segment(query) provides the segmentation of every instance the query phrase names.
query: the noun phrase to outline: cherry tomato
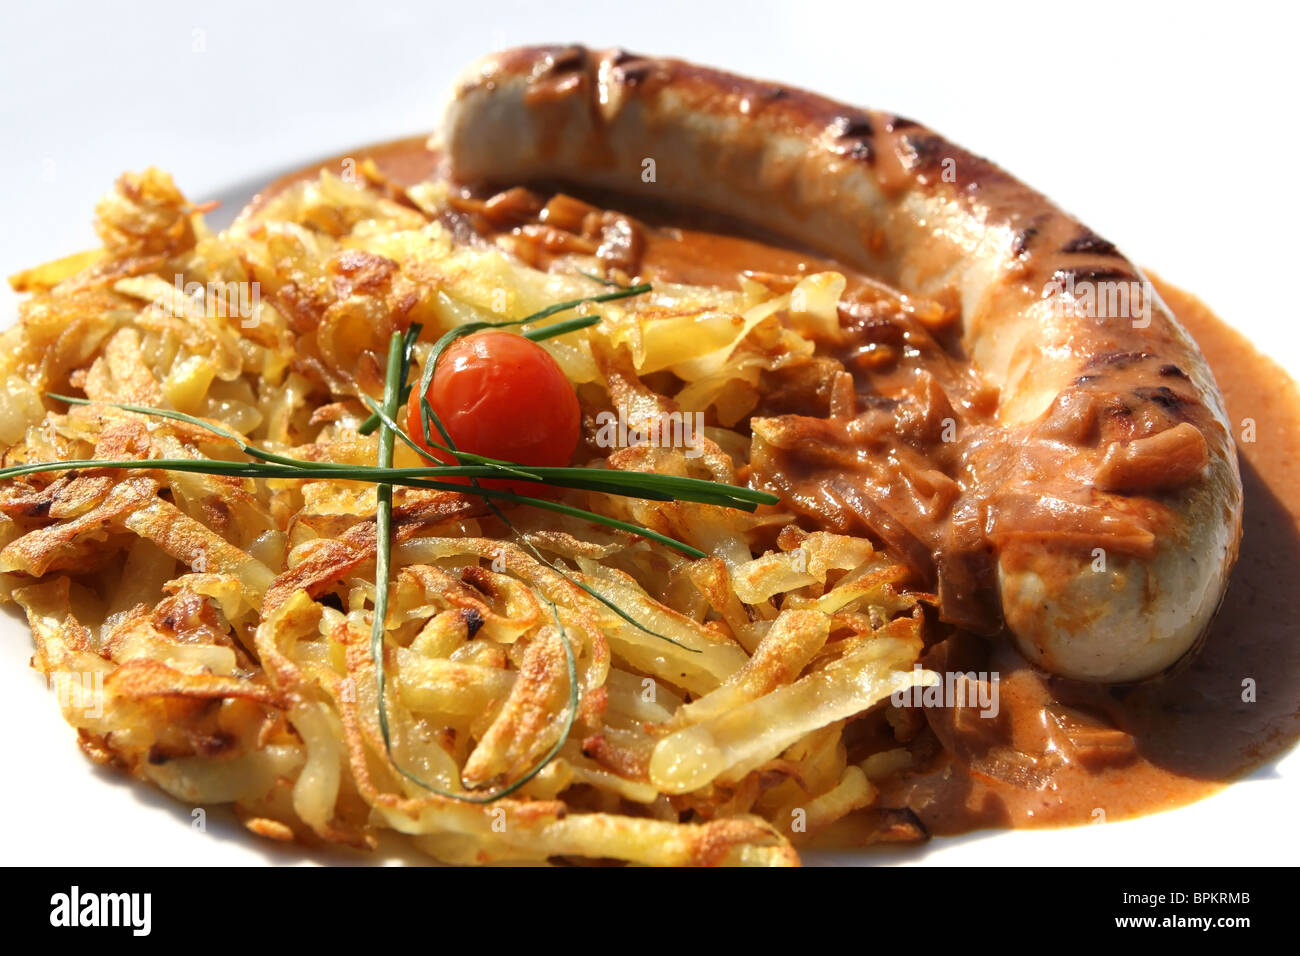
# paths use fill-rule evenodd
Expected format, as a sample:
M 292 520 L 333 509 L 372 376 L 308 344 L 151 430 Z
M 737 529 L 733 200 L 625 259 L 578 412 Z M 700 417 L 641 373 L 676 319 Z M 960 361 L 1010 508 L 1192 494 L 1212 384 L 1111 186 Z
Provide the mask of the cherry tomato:
M 572 385 L 549 353 L 531 340 L 510 332 L 491 330 L 478 332 L 457 340 L 441 354 L 427 396 L 456 446 L 463 451 L 533 466 L 568 466 L 580 440 L 580 410 Z M 412 392 L 407 407 L 407 432 L 435 458 L 454 465 L 452 455 L 425 444 L 418 392 Z M 533 482 L 513 482 L 481 479 L 483 486 L 534 496 L 545 493 L 547 487 Z M 431 437 L 442 443 L 435 426 Z M 446 480 L 468 484 L 468 479 L 455 478 Z

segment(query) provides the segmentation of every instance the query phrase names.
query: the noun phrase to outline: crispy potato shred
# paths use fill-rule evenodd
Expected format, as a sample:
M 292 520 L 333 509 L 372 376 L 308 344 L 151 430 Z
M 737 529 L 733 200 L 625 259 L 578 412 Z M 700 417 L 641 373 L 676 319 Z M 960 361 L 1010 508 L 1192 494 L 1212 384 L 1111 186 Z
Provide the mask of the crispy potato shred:
M 874 781 L 901 768 L 889 695 L 928 679 L 918 667 L 926 596 L 906 590 L 906 571 L 860 538 L 805 530 L 779 505 L 748 513 L 705 505 L 557 491 L 563 501 L 673 535 L 710 555 L 695 561 L 649 540 L 566 516 L 516 506 L 505 524 L 472 495 L 396 487 L 384 663 L 394 765 L 381 734 L 370 635 L 375 594 L 376 488 L 365 483 L 90 468 L 0 481 L 0 595 L 25 610 L 35 641 L 34 667 L 48 677 L 86 755 L 144 778 L 190 806 L 229 803 L 249 830 L 271 839 L 372 849 L 389 829 L 443 863 L 798 864 L 797 847 L 843 826 L 861 842 L 890 838 Z M 10 279 L 28 297 L 0 346 L 0 436 L 5 465 L 66 459 L 241 458 L 235 445 L 185 422 L 122 411 L 100 402 L 158 405 L 220 423 L 263 447 L 317 461 L 373 465 L 379 439 L 359 434 L 364 395 L 383 395 L 382 357 L 391 332 L 422 323 L 414 376 L 437 335 L 464 322 L 515 320 L 556 302 L 606 291 L 580 272 L 536 271 L 487 242 L 453 241 L 433 187 L 398 196 L 325 175 L 292 188 L 216 235 L 164 172 L 124 175 L 96 210 L 102 248 L 43 265 Z M 747 279 L 739 292 L 672 286 L 600 306 L 601 324 L 544 342 L 576 387 L 587 421 L 579 461 L 597 467 L 745 482 L 751 438 L 745 420 L 759 401 L 763 373 L 808 359 L 814 347 L 799 331 L 834 319 L 835 276 L 821 275 L 782 295 Z M 648 441 L 610 449 L 592 441 L 595 414 L 616 408 L 648 428 L 665 413 L 703 414 L 704 428 L 691 449 Z M 432 793 L 410 777 L 452 794 L 488 796 L 528 774 L 558 744 L 558 753 L 518 791 L 480 804 Z M 564 636 L 576 655 L 578 708 L 565 738 L 570 692 Z M 71 407 L 47 394 L 85 395 L 93 404 Z M 399 442 L 396 465 L 422 464 Z

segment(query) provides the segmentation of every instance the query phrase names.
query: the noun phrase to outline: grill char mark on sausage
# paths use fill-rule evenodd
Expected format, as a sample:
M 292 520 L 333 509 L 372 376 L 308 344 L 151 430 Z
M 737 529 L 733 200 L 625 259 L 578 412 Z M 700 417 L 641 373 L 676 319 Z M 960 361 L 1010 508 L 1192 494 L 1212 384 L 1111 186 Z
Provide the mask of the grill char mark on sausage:
M 872 143 L 874 128 L 869 117 L 865 113 L 842 114 L 831 122 L 828 132 L 835 141 L 837 150 L 843 154 L 869 163 L 874 161 L 874 149 Z
M 1118 255 L 1118 251 L 1114 244 L 1088 229 L 1084 229 L 1081 233 L 1066 243 L 1061 249 L 1062 253 L 1082 253 L 1106 256 L 1113 256 Z
M 1132 271 L 1117 267 L 1097 266 L 1080 266 L 1074 267 L 1059 268 L 1053 274 L 1053 279 L 1061 283 L 1072 282 L 1076 284 L 1090 282 L 1115 281 L 1138 281 L 1136 274 Z
M 1029 226 L 1022 229 L 1018 232 L 1013 240 L 1011 249 L 1013 257 L 1019 257 L 1025 255 L 1029 250 L 1030 245 L 1038 234 L 1039 230 L 1037 226 Z

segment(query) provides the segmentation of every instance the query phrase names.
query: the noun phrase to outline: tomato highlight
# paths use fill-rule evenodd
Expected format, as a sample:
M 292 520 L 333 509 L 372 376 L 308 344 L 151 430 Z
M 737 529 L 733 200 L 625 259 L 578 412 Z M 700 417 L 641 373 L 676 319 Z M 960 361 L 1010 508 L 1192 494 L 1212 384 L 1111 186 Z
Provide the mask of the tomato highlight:
M 426 396 L 458 450 L 526 465 L 558 467 L 569 465 L 581 438 L 581 415 L 574 389 L 552 356 L 545 349 L 525 337 L 505 331 L 486 330 L 456 340 L 441 354 Z M 412 392 L 407 407 L 407 432 L 430 456 L 445 464 L 456 464 L 454 456 L 425 442 L 418 389 Z M 479 479 L 484 487 L 508 490 L 532 497 L 548 493 L 549 486 L 532 482 Z M 443 443 L 435 426 L 430 433 L 435 442 Z M 469 478 L 447 478 L 451 482 L 469 484 Z

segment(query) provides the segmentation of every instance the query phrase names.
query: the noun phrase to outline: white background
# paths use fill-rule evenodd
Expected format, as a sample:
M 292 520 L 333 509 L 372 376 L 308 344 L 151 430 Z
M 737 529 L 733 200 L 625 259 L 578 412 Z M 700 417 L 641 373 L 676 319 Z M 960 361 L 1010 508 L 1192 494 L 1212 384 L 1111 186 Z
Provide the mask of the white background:
M 1297 156 L 1295 15 L 1285 4 L 999 3 L 707 3 L 702 0 L 582 3 L 493 1 L 401 6 L 349 0 L 298 5 L 245 2 L 187 6 L 177 3 L 7 5 L 0 43 L 0 275 L 93 245 L 91 208 L 119 172 L 152 164 L 169 170 L 192 199 L 241 197 L 278 172 L 362 144 L 430 130 L 450 80 L 474 57 L 509 44 L 576 41 L 691 59 L 914 117 L 1009 169 L 1114 241 L 1133 259 L 1194 292 L 1300 376 L 1296 297 Z M 267 847 L 210 814 L 207 835 L 191 831 L 189 809 L 87 763 L 40 679 L 25 667 L 31 650 L 26 626 L 0 616 L 0 816 L 6 831 L 0 862 L 73 864 L 286 862 L 349 858 Z M 1294 862 L 1300 770 L 1294 755 L 1200 805 L 1142 820 L 1070 831 L 1003 833 L 935 843 L 913 859 L 928 863 L 1024 862 L 1033 864 Z M 10 322 L 15 298 L 0 291 L 0 324 Z M 1295 587 L 1296 568 L 1278 568 L 1279 584 Z

